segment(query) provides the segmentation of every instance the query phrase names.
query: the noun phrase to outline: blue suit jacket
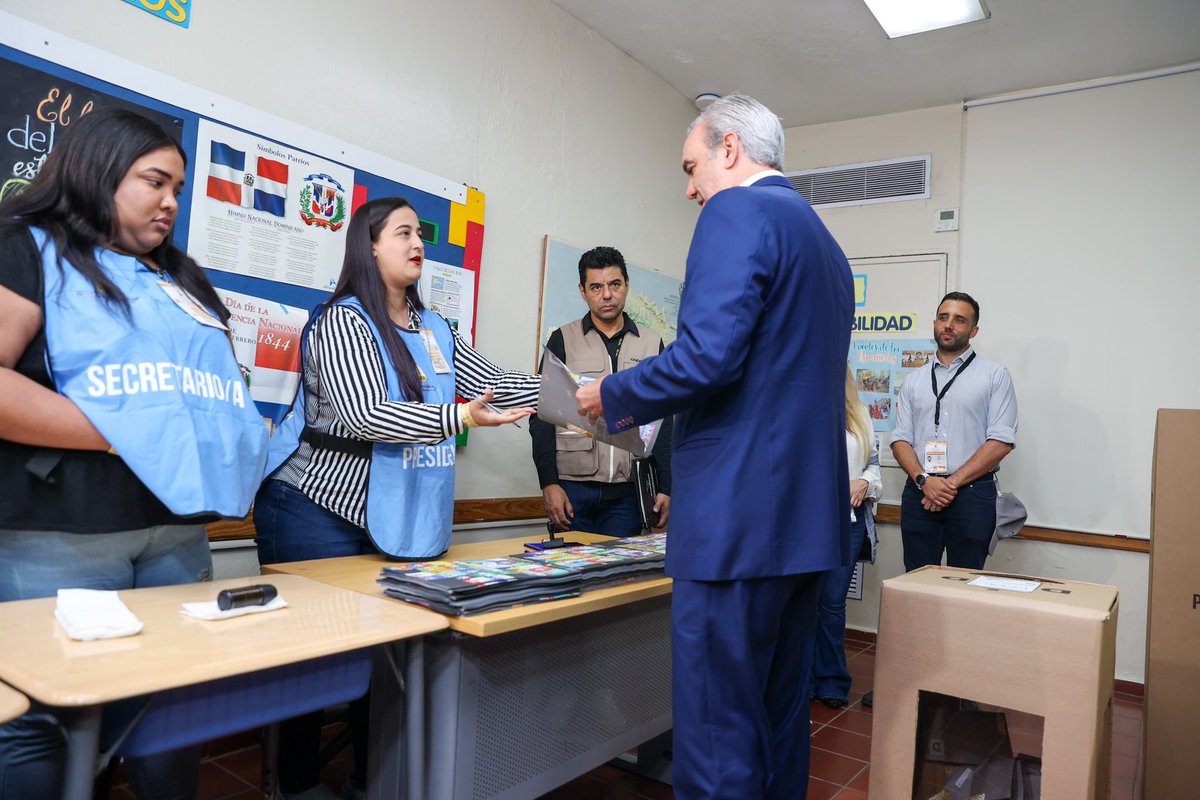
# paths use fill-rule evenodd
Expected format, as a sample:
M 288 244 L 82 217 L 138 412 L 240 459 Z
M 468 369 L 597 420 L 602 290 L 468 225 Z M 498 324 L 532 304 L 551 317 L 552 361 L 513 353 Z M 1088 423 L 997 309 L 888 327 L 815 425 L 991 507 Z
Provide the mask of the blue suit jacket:
M 723 580 L 778 576 L 823 570 L 851 563 L 844 409 L 844 380 L 854 302 L 853 280 L 845 255 L 809 205 L 781 176 L 770 176 L 749 187 L 730 188 L 716 194 L 704 205 L 690 246 L 676 339 L 660 355 L 606 378 L 601 387 L 606 420 L 613 431 L 677 413 L 672 461 L 673 488 L 666 568 L 672 577 L 696 580 Z

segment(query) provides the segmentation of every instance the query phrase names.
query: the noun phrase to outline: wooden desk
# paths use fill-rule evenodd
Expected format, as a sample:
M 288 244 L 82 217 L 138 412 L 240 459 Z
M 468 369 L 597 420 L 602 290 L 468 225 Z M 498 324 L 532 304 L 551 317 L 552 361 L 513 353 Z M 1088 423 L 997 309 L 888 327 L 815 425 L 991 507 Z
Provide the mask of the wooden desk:
M 29 701 L 25 696 L 6 685 L 0 683 L 0 725 L 22 715 L 29 709 Z
M 660 577 L 586 592 L 578 597 L 551 602 L 538 603 L 478 615 L 446 617 L 451 630 L 477 637 L 493 636 L 624 605 L 641 600 L 670 594 L 670 578 Z M 303 576 L 316 581 L 378 597 L 387 597 L 377 581 L 383 567 L 393 563 L 381 555 L 367 555 L 269 565 L 263 568 L 263 573 L 285 573 Z M 523 542 L 542 539 L 541 533 L 530 536 L 452 546 L 442 560 L 472 560 L 508 556 L 524 552 Z M 568 539 L 585 543 L 608 541 L 613 537 L 582 533 L 570 533 Z
M 405 735 L 409 745 L 407 797 L 425 800 L 520 800 L 539 796 L 670 729 L 670 579 L 658 578 L 586 592 L 583 596 L 465 617 L 448 616 L 449 631 L 423 639 L 425 674 L 408 677 L 409 698 L 425 697 L 425 708 L 406 717 Z M 398 695 L 388 686 L 372 688 L 371 775 L 381 776 L 381 797 L 400 797 L 402 775 L 395 752 Z M 363 556 L 272 565 L 267 571 L 300 575 L 372 596 L 385 597 L 376 581 L 387 560 L 382 557 Z M 453 546 L 445 559 L 470 560 L 523 553 L 522 542 L 542 538 L 542 533 L 523 537 Z M 586 543 L 610 538 L 572 532 L 567 538 Z
M 21 648 L 7 648 L 0 660 L 0 678 L 40 702 L 60 708 L 80 710 L 77 714 L 65 713 L 70 753 L 65 797 L 90 797 L 92 775 L 98 746 L 100 712 L 102 704 L 174 688 L 190 686 L 388 643 L 447 628 L 444 617 L 402 604 L 391 603 L 296 576 L 278 575 L 271 579 L 290 606 L 282 610 L 219 621 L 201 621 L 179 613 L 182 602 L 212 601 L 221 589 L 261 582 L 260 578 L 244 578 L 119 592 L 122 600 L 146 627 L 134 637 L 85 642 L 70 641 L 54 619 L 55 598 L 0 603 L 0 639 L 22 643 Z

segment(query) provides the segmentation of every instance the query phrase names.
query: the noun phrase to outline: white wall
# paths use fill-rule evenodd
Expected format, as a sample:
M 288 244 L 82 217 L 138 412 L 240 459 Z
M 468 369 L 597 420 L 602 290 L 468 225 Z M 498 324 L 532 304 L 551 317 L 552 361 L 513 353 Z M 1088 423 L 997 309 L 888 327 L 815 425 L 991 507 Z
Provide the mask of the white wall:
M 487 201 L 477 334 L 478 349 L 505 368 L 533 370 L 544 233 L 582 245 L 607 244 L 620 248 L 629 259 L 681 276 L 697 208 L 683 198 L 684 180 L 678 166 L 684 131 L 696 112 L 690 101 L 547 0 L 436 3 L 395 0 L 386 3 L 268 2 L 208 2 L 195 5 L 190 29 L 183 30 L 123 2 L 0 0 L 0 8 L 51 30 L 347 142 L 483 190 Z M 459 456 L 456 493 L 460 498 L 539 495 L 527 431 L 510 427 L 474 432 Z
M 911 201 L 818 211 L 849 257 L 945 251 L 949 255 L 950 287 L 972 291 L 960 278 L 972 275 L 960 259 L 959 234 L 933 232 L 935 210 L 960 206 L 963 225 L 970 225 L 972 209 L 963 193 L 963 111 L 956 105 L 829 124 L 787 129 L 788 171 L 930 153 L 933 157 L 932 197 L 926 201 Z M 1121 590 L 1116 678 L 1142 682 L 1144 669 L 1148 559 L 1144 554 L 1031 541 L 1002 541 L 987 567 L 1000 571 L 1111 584 Z M 865 570 L 863 601 L 848 601 L 847 620 L 852 628 L 877 631 L 880 581 L 904 573 L 899 527 L 881 524 L 878 564 Z M 984 324 L 975 342 L 984 353 L 989 347 L 987 316 L 1005 314 L 1022 318 L 1023 305 L 1005 300 L 1002 305 L 989 307 L 987 297 L 981 297 Z M 1071 186 L 1056 187 L 1056 198 L 1067 204 L 1086 204 L 1100 199 L 1090 194 L 1073 195 Z M 896 496 L 904 476 L 897 469 L 884 469 L 889 496 Z M 1032 330 L 1048 321 L 1032 319 L 1026 321 Z M 1022 464 L 1024 470 L 1037 469 L 1035 464 Z M 1124 274 L 1104 277 L 1123 280 Z M 1014 236 L 1020 227 L 1014 223 Z

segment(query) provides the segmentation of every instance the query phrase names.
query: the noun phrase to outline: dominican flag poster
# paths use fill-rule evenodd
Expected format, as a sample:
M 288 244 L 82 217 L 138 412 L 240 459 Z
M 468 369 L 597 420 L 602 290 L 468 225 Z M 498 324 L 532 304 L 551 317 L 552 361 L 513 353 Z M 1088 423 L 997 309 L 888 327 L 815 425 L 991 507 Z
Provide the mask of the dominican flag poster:
M 252 159 L 253 169 L 248 169 L 247 153 L 220 141 L 213 140 L 210 144 L 210 162 L 207 189 L 207 196 L 220 201 L 266 212 L 278 217 L 285 217 L 286 201 L 288 185 L 288 167 L 286 163 L 262 156 Z
M 277 282 L 330 291 L 335 287 L 344 251 L 344 227 L 352 199 L 354 170 L 283 144 L 201 118 L 198 125 L 196 179 L 193 183 L 188 249 L 202 266 Z

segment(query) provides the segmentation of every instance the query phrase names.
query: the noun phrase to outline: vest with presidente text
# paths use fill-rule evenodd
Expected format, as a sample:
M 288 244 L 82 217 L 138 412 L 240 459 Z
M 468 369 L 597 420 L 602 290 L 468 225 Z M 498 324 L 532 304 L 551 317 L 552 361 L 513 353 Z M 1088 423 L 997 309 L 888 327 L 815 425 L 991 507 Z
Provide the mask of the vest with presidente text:
M 366 530 L 377 549 L 390 556 L 408 559 L 436 557 L 449 548 L 453 516 L 455 448 L 452 438 L 435 444 L 371 442 L 366 501 Z M 453 371 L 453 334 L 443 317 L 428 309 L 421 314 L 422 329 L 428 330 L 451 371 L 439 374 L 419 332 L 400 330 L 400 335 L 422 375 L 422 402 L 436 405 L 455 402 L 455 377 Z M 297 450 L 305 424 L 305 394 L 302 382 L 292 409 L 273 435 L 265 474 L 269 477 Z M 398 376 L 378 329 L 356 297 L 347 297 L 337 302 L 358 312 L 373 333 L 383 361 L 390 401 L 406 402 Z M 301 345 L 307 349 L 307 335 Z
M 560 427 L 556 431 L 556 458 L 559 477 L 566 480 L 623 483 L 632 480 L 631 453 Z M 581 319 L 560 327 L 564 342 L 565 362 L 570 370 L 579 374 L 598 378 L 611 373 L 611 360 L 604 342 L 595 328 L 584 334 Z M 639 335 L 624 334 L 618 349 L 617 368 L 623 370 L 659 353 L 661 337 L 655 330 L 639 327 Z
M 242 517 L 249 511 L 266 455 L 267 431 L 237 364 L 224 327 L 201 324 L 167 293 L 183 293 L 165 273 L 161 276 L 134 257 L 99 248 L 94 255 L 106 275 L 129 300 L 129 316 L 103 299 L 88 278 L 68 264 L 59 265 L 55 245 L 42 229 L 32 229 L 45 272 L 44 323 L 48 366 L 58 391 L 73 401 L 114 448 L 138 479 L 173 513 L 180 516 L 211 515 Z M 217 319 L 197 304 L 195 313 Z

